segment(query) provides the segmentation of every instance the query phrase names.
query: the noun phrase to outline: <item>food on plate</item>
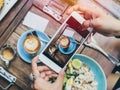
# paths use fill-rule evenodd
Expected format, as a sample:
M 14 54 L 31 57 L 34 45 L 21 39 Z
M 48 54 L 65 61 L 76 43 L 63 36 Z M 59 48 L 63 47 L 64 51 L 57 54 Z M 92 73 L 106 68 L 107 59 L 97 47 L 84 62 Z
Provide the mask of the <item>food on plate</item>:
M 0 0 L 0 10 L 1 10 L 4 4 L 4 0 Z
M 78 69 L 80 69 L 82 62 L 78 59 L 74 59 L 72 62 L 72 64 L 73 68 Z
M 87 64 L 83 62 L 78 59 L 74 59 L 70 61 L 68 65 L 68 67 L 66 71 L 66 74 L 64 80 L 64 84 L 63 86 L 64 90 L 97 90 L 97 86 L 98 84 L 94 77 L 94 74 L 90 68 Z

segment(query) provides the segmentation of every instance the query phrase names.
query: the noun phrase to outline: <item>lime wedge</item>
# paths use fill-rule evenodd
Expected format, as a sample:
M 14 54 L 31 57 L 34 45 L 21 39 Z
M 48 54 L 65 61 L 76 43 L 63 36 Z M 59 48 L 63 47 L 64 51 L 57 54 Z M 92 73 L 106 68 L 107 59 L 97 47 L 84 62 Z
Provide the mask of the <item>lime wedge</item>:
M 78 59 L 73 59 L 72 64 L 73 68 L 77 69 L 81 69 L 80 68 L 82 64 L 82 62 Z
M 73 82 L 73 77 L 70 77 L 72 78 L 68 79 L 67 84 L 70 86 L 72 86 Z

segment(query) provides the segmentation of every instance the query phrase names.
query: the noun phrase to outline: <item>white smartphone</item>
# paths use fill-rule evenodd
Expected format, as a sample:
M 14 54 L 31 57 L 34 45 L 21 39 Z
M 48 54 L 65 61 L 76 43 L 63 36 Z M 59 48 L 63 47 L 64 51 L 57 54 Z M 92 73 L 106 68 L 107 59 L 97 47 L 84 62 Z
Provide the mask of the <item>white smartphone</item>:
M 84 18 L 80 16 L 81 15 L 76 12 L 73 12 L 64 22 L 57 31 L 50 41 L 44 49 L 39 56 L 40 61 L 42 62 L 55 71 L 55 72 L 59 73 L 63 67 L 64 68 L 67 65 L 69 61 L 72 57 L 82 45 L 85 40 L 87 39 L 90 34 L 92 30 L 90 30 L 88 29 L 83 31 L 82 28 L 82 24 L 85 20 Z M 69 33 L 68 36 L 65 36 L 64 33 L 66 30 L 70 30 L 75 33 L 74 34 L 73 36 L 69 36 Z M 64 45 L 67 44 L 68 44 L 67 47 L 68 48 L 61 46 L 60 42 L 61 43 L 63 42 Z M 67 37 L 67 39 L 65 42 L 65 38 Z M 63 41 L 61 40 L 63 39 Z M 63 38 L 64 37 L 64 40 Z

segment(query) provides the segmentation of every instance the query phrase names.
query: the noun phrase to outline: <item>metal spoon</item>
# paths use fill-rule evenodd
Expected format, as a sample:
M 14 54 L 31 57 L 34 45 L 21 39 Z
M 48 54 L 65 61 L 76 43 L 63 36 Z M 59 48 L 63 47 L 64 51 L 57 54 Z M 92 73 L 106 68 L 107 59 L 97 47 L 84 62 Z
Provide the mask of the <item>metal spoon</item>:
M 37 37 L 39 36 L 37 35 L 36 31 L 34 31 L 27 34 L 29 35 L 26 36 L 33 35 Z M 46 43 L 50 42 L 49 41 L 42 38 L 40 38 L 41 41 Z
M 78 44 L 82 44 L 81 43 L 76 41 L 70 40 L 70 42 Z

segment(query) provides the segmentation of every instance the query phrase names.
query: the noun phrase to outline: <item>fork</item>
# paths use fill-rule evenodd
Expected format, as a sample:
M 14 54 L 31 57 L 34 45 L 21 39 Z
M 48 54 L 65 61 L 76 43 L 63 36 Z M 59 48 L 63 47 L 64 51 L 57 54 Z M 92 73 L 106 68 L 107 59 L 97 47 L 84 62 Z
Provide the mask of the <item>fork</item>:
M 27 36 L 32 35 L 36 36 L 37 38 L 38 36 L 36 31 L 33 31 L 29 33 L 28 32 Z M 48 43 L 49 41 L 42 38 L 39 39 L 45 43 Z
M 108 60 L 112 63 L 117 66 L 120 66 L 120 61 L 118 59 L 111 55 L 105 52 L 97 43 L 93 37 L 92 33 L 90 38 L 91 40 L 90 44 L 89 42 L 88 44 L 87 40 L 84 44 L 84 45 L 94 49 L 98 51 L 103 54 L 107 59 L 108 57 Z

